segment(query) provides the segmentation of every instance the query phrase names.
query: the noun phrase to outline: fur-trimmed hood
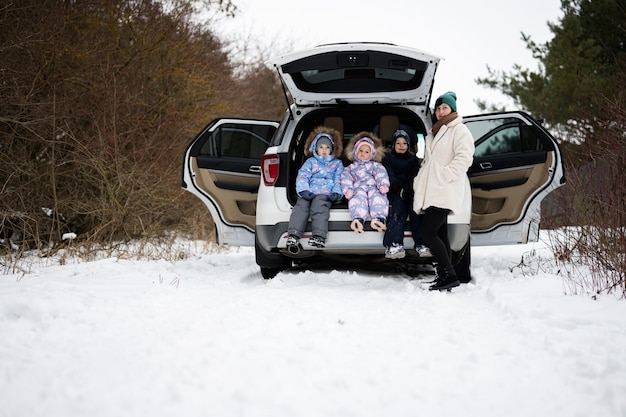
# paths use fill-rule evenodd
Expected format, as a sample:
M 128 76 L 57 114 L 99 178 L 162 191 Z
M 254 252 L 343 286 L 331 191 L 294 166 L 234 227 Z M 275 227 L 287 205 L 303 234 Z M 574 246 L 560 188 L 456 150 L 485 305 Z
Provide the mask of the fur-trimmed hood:
M 372 157 L 371 160 L 377 162 L 381 162 L 385 154 L 385 150 L 380 139 L 375 135 L 372 132 L 362 131 L 353 136 L 347 145 L 345 152 L 345 156 L 348 160 L 353 161 L 356 159 L 355 154 L 356 151 L 355 146 L 357 142 L 363 139 L 370 143 L 374 150 L 372 153 Z
M 343 150 L 343 143 L 341 135 L 336 129 L 324 126 L 318 126 L 311 132 L 306 141 L 304 152 L 307 157 L 314 156 L 317 143 L 317 141 L 320 137 L 327 137 L 332 140 L 333 150 L 332 154 L 337 158 L 341 157 Z

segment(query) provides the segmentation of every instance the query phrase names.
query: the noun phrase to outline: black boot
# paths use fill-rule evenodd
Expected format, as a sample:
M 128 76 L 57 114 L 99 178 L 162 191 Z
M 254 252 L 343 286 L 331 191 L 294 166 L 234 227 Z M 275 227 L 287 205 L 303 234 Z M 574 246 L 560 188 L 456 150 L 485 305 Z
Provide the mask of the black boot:
M 429 288 L 429 290 L 437 290 L 441 291 L 445 290 L 449 290 L 460 285 L 460 282 L 456 275 L 454 268 L 451 266 L 442 267 L 437 265 L 436 269 L 437 277 L 434 283 Z

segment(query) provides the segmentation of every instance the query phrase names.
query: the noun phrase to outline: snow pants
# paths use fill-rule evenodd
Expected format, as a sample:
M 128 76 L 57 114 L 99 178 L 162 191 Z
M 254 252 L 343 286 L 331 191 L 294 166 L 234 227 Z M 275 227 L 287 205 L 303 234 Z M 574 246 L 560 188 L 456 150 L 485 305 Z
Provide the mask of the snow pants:
M 353 197 L 348 202 L 348 206 L 351 217 L 353 219 L 359 218 L 365 220 L 369 215 L 371 219 L 378 219 L 376 218 L 386 219 L 389 211 L 389 203 L 387 197 L 376 188 L 372 188 L 368 190 L 359 188 L 354 191 Z
M 292 210 L 288 227 L 288 234 L 297 236 L 299 239 L 304 234 L 309 217 L 312 224 L 312 234 L 321 237 L 326 238 L 328 231 L 328 222 L 332 203 L 327 195 L 317 194 L 313 200 L 309 201 L 303 198 L 299 197 L 295 205 Z
M 413 238 L 415 245 L 425 245 L 420 236 L 420 225 L 422 216 L 417 214 L 412 208 L 412 201 L 407 202 L 397 194 L 393 193 L 387 194 L 389 202 L 389 217 L 387 221 L 387 228 L 383 240 L 383 246 L 388 247 L 394 243 L 403 244 L 405 225 L 408 217 Z

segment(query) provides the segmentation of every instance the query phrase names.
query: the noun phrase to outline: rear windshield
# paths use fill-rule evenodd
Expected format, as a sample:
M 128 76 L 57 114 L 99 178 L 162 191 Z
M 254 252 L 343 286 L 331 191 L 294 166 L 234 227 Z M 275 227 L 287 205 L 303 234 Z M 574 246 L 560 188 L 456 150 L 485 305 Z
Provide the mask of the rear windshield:
M 421 85 L 425 72 L 428 67 L 428 62 L 408 58 L 404 56 L 381 52 L 371 51 L 349 51 L 347 52 L 330 52 L 307 57 L 287 64 L 282 67 L 283 72 L 291 74 L 292 78 L 299 89 L 303 91 L 329 93 L 333 92 L 350 93 L 361 93 L 391 91 L 402 91 L 416 89 Z

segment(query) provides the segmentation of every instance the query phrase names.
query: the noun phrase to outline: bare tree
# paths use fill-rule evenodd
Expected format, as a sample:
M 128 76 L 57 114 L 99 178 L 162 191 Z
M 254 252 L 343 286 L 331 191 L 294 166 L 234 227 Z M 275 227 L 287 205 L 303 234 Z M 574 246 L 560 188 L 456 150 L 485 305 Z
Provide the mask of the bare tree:
M 0 46 L 3 56 L 0 72 L 0 188 L 2 192 L 0 203 L 1 236 L 15 244 L 42 245 L 60 241 L 65 232 L 77 233 L 80 239 L 103 242 L 158 235 L 167 229 L 187 224 L 189 218 L 194 218 L 198 205 L 183 196 L 180 186 L 180 166 L 183 149 L 195 133 L 211 118 L 231 110 L 230 96 L 236 84 L 232 76 L 233 68 L 218 38 L 205 28 L 192 22 L 197 3 L 178 1 L 174 12 L 168 14 L 159 1 L 94 0 L 83 2 L 56 0 L 23 0 L 0 5 Z M 218 1 L 216 7 L 226 7 L 230 2 Z

